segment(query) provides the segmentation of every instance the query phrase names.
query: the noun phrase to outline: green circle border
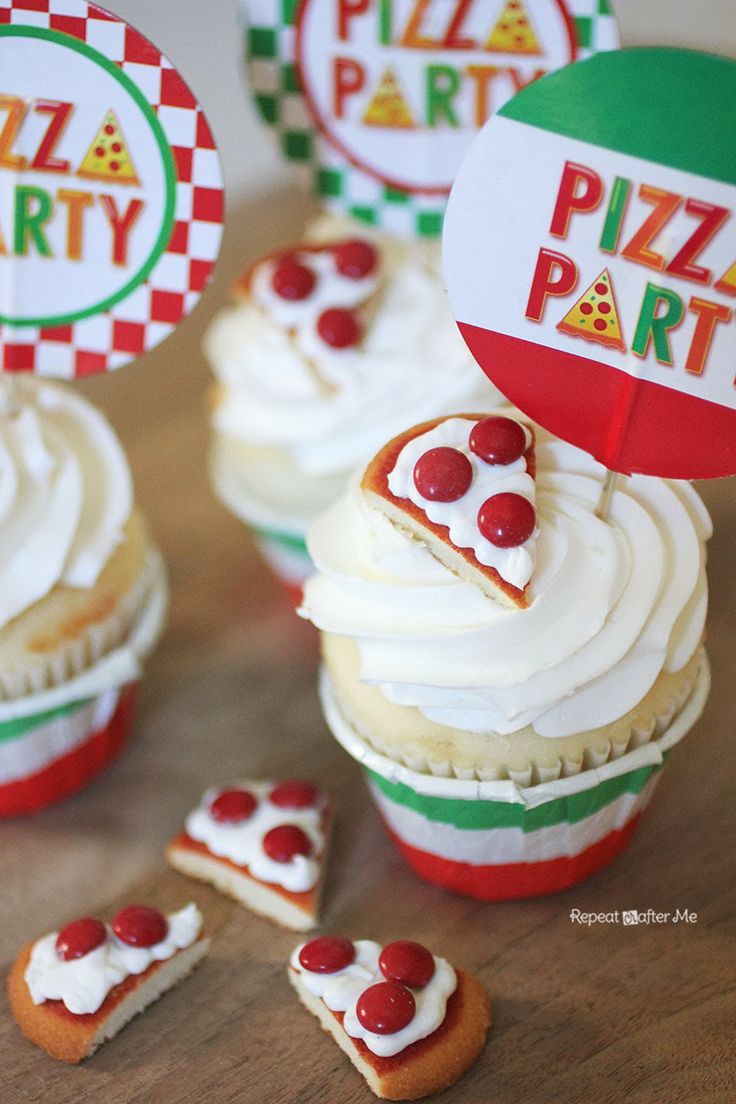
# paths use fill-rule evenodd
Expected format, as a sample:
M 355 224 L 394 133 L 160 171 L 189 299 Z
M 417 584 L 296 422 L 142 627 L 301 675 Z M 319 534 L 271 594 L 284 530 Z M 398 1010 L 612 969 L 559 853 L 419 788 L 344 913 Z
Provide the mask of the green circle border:
M 12 319 L 0 314 L 0 323 L 16 328 L 32 326 L 43 327 L 53 327 L 69 324 L 104 312 L 125 298 L 146 279 L 165 250 L 170 238 L 174 223 L 176 178 L 174 163 L 169 143 L 162 126 L 149 102 L 132 80 L 111 60 L 79 39 L 51 29 L 16 24 L 0 26 L 0 36 L 37 38 L 51 41 L 82 54 L 105 70 L 119 82 L 141 110 L 153 133 L 161 155 L 164 170 L 166 197 L 161 230 L 150 254 L 138 272 L 120 289 L 107 298 L 89 307 L 71 314 L 37 318 Z

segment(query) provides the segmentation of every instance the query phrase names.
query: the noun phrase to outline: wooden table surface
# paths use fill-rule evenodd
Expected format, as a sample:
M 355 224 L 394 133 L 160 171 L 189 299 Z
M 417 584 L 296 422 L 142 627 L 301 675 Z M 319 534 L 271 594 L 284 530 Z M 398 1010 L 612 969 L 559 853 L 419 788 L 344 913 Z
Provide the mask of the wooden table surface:
M 470 1074 L 439 1098 L 447 1104 L 614 1104 L 725 1104 L 736 1099 L 736 995 L 735 988 L 736 812 L 732 645 L 736 628 L 735 572 L 736 487 L 728 481 L 703 488 L 717 527 L 711 549 L 709 641 L 715 687 L 703 720 L 677 750 L 628 853 L 586 885 L 547 900 L 483 905 L 445 894 L 417 880 L 386 840 L 356 767 L 326 732 L 315 692 L 316 633 L 294 615 L 279 587 L 260 564 L 242 527 L 214 500 L 205 473 L 207 371 L 199 351 L 199 336 L 241 263 L 265 248 L 297 237 L 305 214 L 304 200 L 286 191 L 232 214 L 217 280 L 195 315 L 159 350 L 113 377 L 85 382 L 81 389 L 105 409 L 126 444 L 138 491 L 169 565 L 173 599 L 167 632 L 146 670 L 134 740 L 109 771 L 78 797 L 34 817 L 0 824 L 0 880 L 3 890 L 0 961 L 7 966 L 22 943 L 89 909 L 109 916 L 118 903 L 143 900 L 168 908 L 196 899 L 214 936 L 211 955 L 190 980 L 161 1000 L 86 1064 L 72 1069 L 48 1059 L 20 1036 L 5 1004 L 0 1022 L 0 1100 L 87 1104 L 154 1101 L 158 1104 L 287 1104 L 367 1102 L 373 1099 L 358 1074 L 296 1001 L 284 974 L 286 960 L 297 939 L 163 866 L 162 848 L 206 785 L 238 776 L 315 776 L 333 791 L 342 809 L 326 898 L 324 929 L 355 937 L 416 938 L 480 977 L 494 999 L 495 1024 L 485 1052 Z M 592 913 L 628 909 L 696 912 L 694 924 L 576 926 L 569 918 L 573 907 Z

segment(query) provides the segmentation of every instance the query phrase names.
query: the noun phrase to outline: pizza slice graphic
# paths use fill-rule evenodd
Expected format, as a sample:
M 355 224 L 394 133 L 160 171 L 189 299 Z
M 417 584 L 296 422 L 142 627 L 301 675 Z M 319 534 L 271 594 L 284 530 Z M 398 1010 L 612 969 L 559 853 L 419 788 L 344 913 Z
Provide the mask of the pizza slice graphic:
M 381 78 L 380 82 L 367 107 L 362 120 L 365 125 L 389 128 L 399 128 L 410 129 L 416 126 L 409 104 L 404 96 L 397 78 L 393 71 L 390 67 L 386 67 Z
M 722 276 L 718 279 L 714 285 L 714 289 L 725 293 L 732 296 L 736 294 L 736 262 L 734 262 Z
M 77 171 L 77 175 L 83 178 L 122 184 L 141 184 L 115 112 L 111 108 L 106 114 L 94 138 Z
M 558 324 L 557 329 L 571 336 L 597 342 L 605 346 L 619 349 L 623 352 L 627 351 L 620 327 L 618 311 L 610 276 L 608 269 L 604 269 Z
M 493 52 L 519 54 L 531 56 L 542 53 L 536 34 L 525 6 L 522 0 L 507 0 L 492 30 L 486 45 L 487 50 Z

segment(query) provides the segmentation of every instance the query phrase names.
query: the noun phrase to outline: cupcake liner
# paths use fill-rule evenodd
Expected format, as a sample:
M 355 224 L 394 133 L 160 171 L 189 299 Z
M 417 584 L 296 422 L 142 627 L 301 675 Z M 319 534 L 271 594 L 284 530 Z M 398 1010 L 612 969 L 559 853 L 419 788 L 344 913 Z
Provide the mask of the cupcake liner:
M 80 675 L 64 684 L 27 697 L 0 704 L 0 817 L 16 816 L 38 810 L 79 790 L 108 764 L 124 744 L 131 727 L 135 694 L 143 660 L 156 642 L 163 626 L 168 596 L 165 571 L 157 553 L 153 559 L 147 600 L 126 642 Z
M 259 551 L 273 573 L 283 585 L 290 600 L 295 604 L 301 603 L 304 583 L 313 572 L 314 568 L 303 538 L 276 530 L 259 527 L 251 527 L 251 531 Z
M 690 730 L 702 712 L 710 687 L 710 671 L 704 656 L 693 691 L 674 721 L 660 736 L 597 767 L 566 777 L 523 788 L 512 780 L 489 782 L 440 777 L 419 773 L 376 752 L 353 730 L 340 711 L 324 671 L 320 688 L 325 717 L 337 741 L 364 767 L 372 794 L 391 837 L 415 872 L 426 880 L 463 895 L 486 900 L 540 896 L 570 888 L 604 867 L 626 846 L 657 783 L 670 749 Z
M 66 683 L 94 665 L 125 639 L 151 591 L 161 570 L 159 552 L 152 552 L 139 578 L 129 592 L 122 597 L 111 614 L 102 620 L 87 627 L 76 639 L 67 642 L 53 651 L 38 657 L 37 662 L 14 671 L 0 670 L 0 699 L 17 699 L 39 694 L 52 687 Z

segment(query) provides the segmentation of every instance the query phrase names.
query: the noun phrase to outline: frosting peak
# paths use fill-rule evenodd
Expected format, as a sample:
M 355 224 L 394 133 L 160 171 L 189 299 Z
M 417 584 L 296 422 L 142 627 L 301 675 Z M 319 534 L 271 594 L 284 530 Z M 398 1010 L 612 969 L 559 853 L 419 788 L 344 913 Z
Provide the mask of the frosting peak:
M 120 540 L 132 507 L 132 484 L 128 465 L 116 435 L 100 413 L 85 400 L 57 385 L 30 379 L 0 382 L 0 628 L 60 584 L 76 587 L 91 587 Z

